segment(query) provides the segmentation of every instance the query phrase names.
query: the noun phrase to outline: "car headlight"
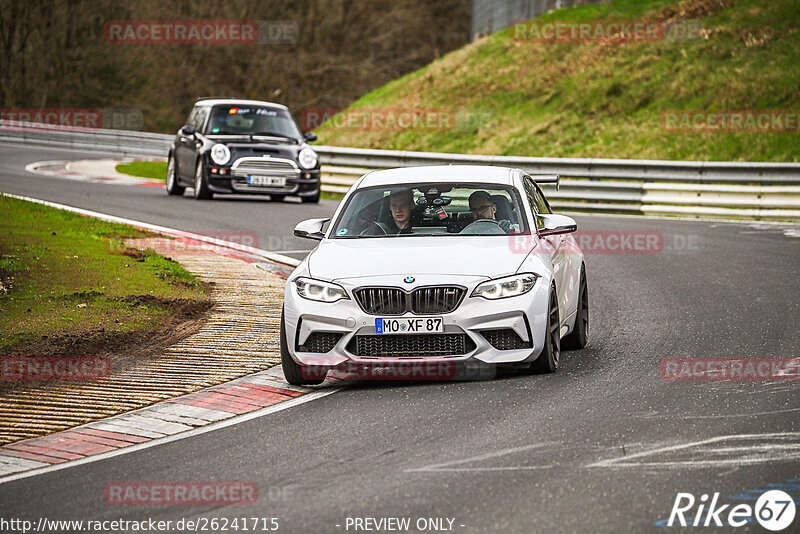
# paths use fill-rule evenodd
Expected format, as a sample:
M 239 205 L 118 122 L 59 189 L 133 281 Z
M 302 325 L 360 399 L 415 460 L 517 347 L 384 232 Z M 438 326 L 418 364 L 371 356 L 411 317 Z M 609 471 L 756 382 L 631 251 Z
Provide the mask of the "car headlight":
M 294 281 L 299 295 L 304 298 L 311 300 L 330 303 L 343 299 L 349 299 L 345 290 L 339 285 L 307 278 L 299 278 Z
M 318 165 L 319 158 L 316 152 L 310 148 L 306 147 L 301 150 L 298 157 L 300 164 L 306 169 L 313 169 Z
M 471 296 L 474 297 L 481 297 L 492 300 L 518 296 L 529 292 L 534 286 L 539 277 L 531 273 L 524 273 L 485 282 L 476 287 Z
M 214 145 L 211 149 L 210 154 L 212 161 L 218 165 L 224 165 L 229 162 L 231 155 L 229 148 L 223 144 L 219 143 Z

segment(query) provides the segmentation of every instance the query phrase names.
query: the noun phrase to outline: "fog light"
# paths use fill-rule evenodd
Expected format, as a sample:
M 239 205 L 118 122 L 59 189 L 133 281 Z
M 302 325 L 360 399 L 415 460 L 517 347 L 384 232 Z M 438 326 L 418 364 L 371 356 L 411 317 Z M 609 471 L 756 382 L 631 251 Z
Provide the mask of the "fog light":
M 211 172 L 212 174 L 216 174 L 218 173 L 218 169 L 216 168 L 211 168 Z

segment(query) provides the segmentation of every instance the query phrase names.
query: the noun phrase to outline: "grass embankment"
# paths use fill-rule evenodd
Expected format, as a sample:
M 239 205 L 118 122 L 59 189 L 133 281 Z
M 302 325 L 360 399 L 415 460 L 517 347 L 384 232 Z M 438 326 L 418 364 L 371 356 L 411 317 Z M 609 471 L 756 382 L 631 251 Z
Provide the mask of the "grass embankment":
M 0 283 L 0 355 L 45 356 L 83 348 L 95 350 L 107 343 L 118 346 L 123 342 L 141 340 L 173 319 L 176 314 L 190 316 L 208 309 L 211 300 L 206 287 L 193 275 L 174 262 L 152 252 L 125 248 L 123 238 L 153 235 L 128 226 L 110 223 L 33 203 L 0 196 Z
M 799 110 L 800 102 L 800 1 L 787 0 L 617 0 L 608 3 L 584 5 L 552 12 L 541 18 L 558 20 L 625 19 L 667 21 L 697 19 L 703 24 L 702 38 L 689 42 L 584 42 L 550 43 L 513 40 L 509 29 L 481 39 L 361 98 L 350 109 L 419 109 L 459 111 L 468 118 L 453 129 L 366 130 L 328 123 L 317 131 L 325 144 L 358 147 L 527 156 L 746 161 L 800 161 L 800 133 L 688 133 L 665 131 L 661 123 L 662 113 L 672 110 Z
M 166 181 L 167 164 L 166 161 L 133 161 L 135 162 L 122 163 L 115 166 L 116 171 L 125 174 L 138 177 L 147 178 L 155 180 Z

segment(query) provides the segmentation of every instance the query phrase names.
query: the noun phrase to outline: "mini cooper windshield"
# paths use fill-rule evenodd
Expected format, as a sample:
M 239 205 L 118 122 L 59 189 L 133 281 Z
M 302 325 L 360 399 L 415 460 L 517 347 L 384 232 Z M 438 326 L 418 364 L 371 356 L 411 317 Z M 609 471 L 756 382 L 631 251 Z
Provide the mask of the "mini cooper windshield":
M 510 187 L 493 184 L 426 183 L 383 186 L 362 189 L 353 194 L 348 201 L 331 234 L 333 238 L 342 239 L 413 236 L 470 235 L 502 235 L 528 233 L 528 227 L 517 193 Z
M 219 105 L 213 108 L 206 130 L 206 135 L 255 135 L 281 137 L 290 139 L 299 140 L 302 135 L 291 115 L 286 111 L 269 107 L 251 106 Z

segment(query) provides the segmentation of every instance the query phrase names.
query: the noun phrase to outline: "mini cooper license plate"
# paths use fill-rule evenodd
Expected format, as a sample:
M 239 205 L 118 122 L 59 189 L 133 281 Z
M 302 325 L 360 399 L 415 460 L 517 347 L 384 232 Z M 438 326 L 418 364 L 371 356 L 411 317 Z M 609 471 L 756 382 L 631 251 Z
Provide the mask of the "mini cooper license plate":
M 286 178 L 282 177 L 267 176 L 257 175 L 248 175 L 248 184 L 255 186 L 286 186 Z
M 381 318 L 375 319 L 376 334 L 419 334 L 444 333 L 444 328 L 443 319 L 440 317 L 420 317 L 416 318 Z

